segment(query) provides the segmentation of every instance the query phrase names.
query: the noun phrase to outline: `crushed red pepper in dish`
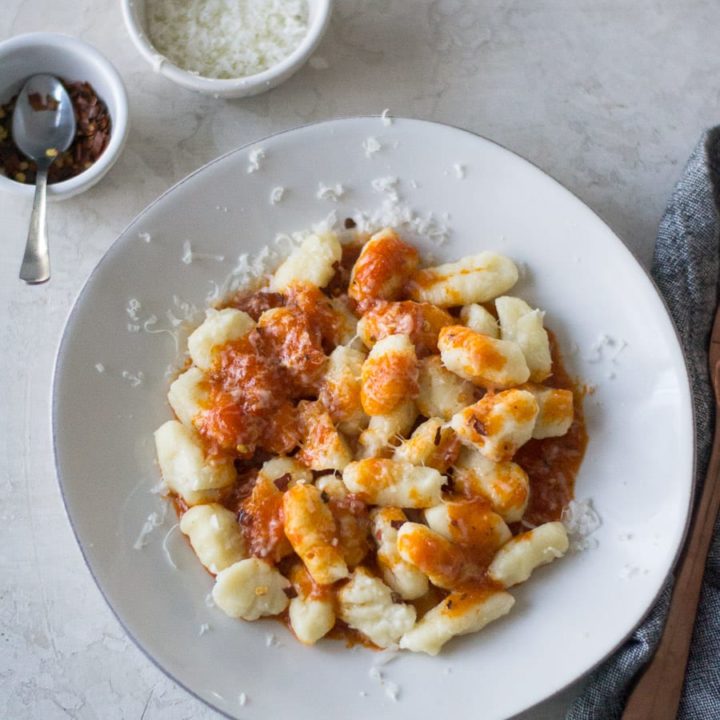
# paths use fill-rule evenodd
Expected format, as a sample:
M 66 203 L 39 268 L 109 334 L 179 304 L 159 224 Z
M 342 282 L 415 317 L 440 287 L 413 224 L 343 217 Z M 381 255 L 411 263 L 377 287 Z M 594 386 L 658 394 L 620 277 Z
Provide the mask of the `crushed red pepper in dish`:
M 48 184 L 61 182 L 76 176 L 88 169 L 98 160 L 108 145 L 111 135 L 111 118 L 106 104 L 98 95 L 90 83 L 82 81 L 69 82 L 62 80 L 63 84 L 68 92 L 74 109 L 76 122 L 76 135 L 68 150 L 60 154 L 50 167 L 48 177 Z M 34 184 L 37 171 L 35 163 L 27 158 L 17 147 L 12 138 L 12 116 L 18 96 L 17 94 L 0 106 L 0 172 L 9 178 L 21 183 Z M 41 96 L 30 96 L 30 101 L 36 109 L 49 109 Z

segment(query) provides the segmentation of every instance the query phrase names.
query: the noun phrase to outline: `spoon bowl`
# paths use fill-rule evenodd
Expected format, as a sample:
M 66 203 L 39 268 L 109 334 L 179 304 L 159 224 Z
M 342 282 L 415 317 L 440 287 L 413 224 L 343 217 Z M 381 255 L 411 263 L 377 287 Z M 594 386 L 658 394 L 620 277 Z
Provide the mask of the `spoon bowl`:
M 13 139 L 18 148 L 37 165 L 36 187 L 30 227 L 19 277 L 30 284 L 42 283 L 50 278 L 46 217 L 46 199 L 48 170 L 57 157 L 70 146 L 75 136 L 76 126 L 73 106 L 68 93 L 58 78 L 47 74 L 40 74 L 31 77 L 25 84 L 18 97 L 13 115 L 12 126 Z

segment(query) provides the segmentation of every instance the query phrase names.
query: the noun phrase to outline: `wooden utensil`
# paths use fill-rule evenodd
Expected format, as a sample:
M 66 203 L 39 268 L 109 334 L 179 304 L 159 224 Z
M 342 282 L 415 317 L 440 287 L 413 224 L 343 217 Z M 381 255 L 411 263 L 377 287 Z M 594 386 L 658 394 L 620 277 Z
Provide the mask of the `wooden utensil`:
M 716 420 L 711 456 L 701 496 L 685 548 L 677 567 L 675 585 L 665 629 L 656 652 L 631 693 L 623 715 L 623 720 L 676 720 L 681 697 L 706 560 L 720 504 L 720 424 L 717 420 L 720 416 L 720 306 L 716 311 L 709 350 L 709 369 L 715 397 Z

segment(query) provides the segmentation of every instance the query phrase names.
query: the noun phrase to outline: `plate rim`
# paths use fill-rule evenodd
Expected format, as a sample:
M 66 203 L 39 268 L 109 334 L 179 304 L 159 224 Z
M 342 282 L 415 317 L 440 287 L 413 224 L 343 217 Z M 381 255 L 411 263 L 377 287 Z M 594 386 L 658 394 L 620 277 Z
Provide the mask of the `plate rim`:
M 53 463 L 64 510 L 85 565 L 108 608 L 125 633 L 144 656 L 169 679 L 202 703 L 230 720 L 237 720 L 240 716 L 230 714 L 180 680 L 160 663 L 133 633 L 110 600 L 91 565 L 69 509 L 58 456 L 58 446 L 56 433 L 59 377 L 63 369 L 66 345 L 75 315 L 91 281 L 102 265 L 118 251 L 120 239 L 138 222 L 169 194 L 212 166 L 251 147 L 286 134 L 320 126 L 359 120 L 380 120 L 385 116 L 380 114 L 363 115 L 341 115 L 280 130 L 242 144 L 214 158 L 178 180 L 156 197 L 129 221 L 115 237 L 91 270 L 74 299 L 63 324 L 52 367 L 50 394 L 50 429 Z M 574 192 L 537 164 L 501 143 L 475 131 L 450 123 L 411 117 L 393 115 L 391 120 L 452 129 L 497 147 L 530 166 L 568 194 L 576 204 L 588 211 L 608 229 L 616 245 L 626 253 L 631 265 L 640 271 L 659 301 L 670 324 L 682 363 L 684 382 L 679 382 L 689 408 L 692 425 L 691 439 L 692 443 L 689 491 L 684 514 L 684 526 L 667 573 L 656 593 L 641 616 L 623 636 L 603 656 L 577 676 L 530 705 L 515 712 L 510 719 L 556 697 L 572 685 L 589 676 L 619 649 L 652 612 L 675 570 L 686 542 L 692 520 L 697 491 L 697 411 L 689 368 L 682 340 L 667 303 L 649 270 L 645 268 L 612 225 Z

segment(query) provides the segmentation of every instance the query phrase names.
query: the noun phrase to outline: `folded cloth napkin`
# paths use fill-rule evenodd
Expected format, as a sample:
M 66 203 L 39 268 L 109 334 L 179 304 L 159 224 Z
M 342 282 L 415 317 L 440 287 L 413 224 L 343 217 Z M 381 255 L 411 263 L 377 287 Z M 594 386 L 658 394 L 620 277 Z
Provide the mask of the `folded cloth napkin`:
M 682 343 L 689 370 L 695 408 L 697 467 L 696 485 L 698 498 L 710 454 L 714 414 L 714 406 L 707 366 L 707 348 L 718 295 L 718 274 L 720 263 L 720 126 L 706 133 L 696 147 L 673 194 L 658 230 L 652 274 L 674 320 Z M 707 562 L 699 609 L 692 640 L 691 651 L 679 714 L 680 720 L 702 720 L 720 717 L 720 524 L 718 522 Z M 661 635 L 669 605 L 672 583 L 671 577 L 651 612 L 623 646 L 591 675 L 584 691 L 569 709 L 566 720 L 611 720 L 620 717 L 634 678 L 652 655 Z

